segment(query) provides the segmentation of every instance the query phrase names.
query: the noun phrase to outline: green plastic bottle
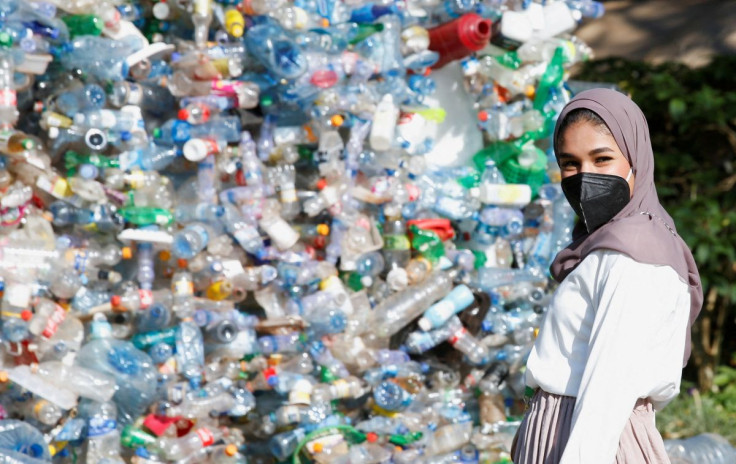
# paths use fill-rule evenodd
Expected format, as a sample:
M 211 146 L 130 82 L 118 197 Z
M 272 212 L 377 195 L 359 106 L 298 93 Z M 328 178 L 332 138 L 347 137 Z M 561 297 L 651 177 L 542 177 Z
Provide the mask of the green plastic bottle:
M 97 154 L 84 155 L 71 150 L 66 152 L 64 156 L 65 166 L 66 170 L 74 168 L 82 164 L 88 164 L 93 165 L 99 168 L 119 168 L 120 166 L 119 160 L 115 158 L 111 158 Z
M 104 24 L 101 18 L 95 15 L 89 14 L 83 14 L 79 15 L 73 15 L 63 16 L 62 19 L 67 26 L 71 37 L 72 38 L 85 35 L 100 36 L 104 29 Z
M 444 246 L 442 241 L 436 233 L 430 230 L 425 230 L 420 228 L 415 225 L 410 226 L 410 228 L 412 235 L 411 241 L 412 247 L 433 264 L 436 264 L 445 254 Z

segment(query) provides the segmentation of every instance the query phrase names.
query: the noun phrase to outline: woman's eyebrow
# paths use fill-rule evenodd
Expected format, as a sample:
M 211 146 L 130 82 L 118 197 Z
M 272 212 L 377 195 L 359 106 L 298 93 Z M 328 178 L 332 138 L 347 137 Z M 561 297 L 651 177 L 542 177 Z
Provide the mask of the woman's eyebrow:
M 611 152 L 615 151 L 611 148 L 607 147 L 603 146 L 605 147 L 600 147 L 592 150 L 589 152 L 589 156 L 590 156 L 605 152 Z
M 614 152 L 615 151 L 611 148 L 607 147 L 603 146 L 605 147 L 599 147 L 592 150 L 588 153 L 588 156 L 593 156 L 602 153 L 610 152 Z M 576 156 L 572 154 L 564 152 L 560 154 L 559 154 L 558 158 L 576 158 Z

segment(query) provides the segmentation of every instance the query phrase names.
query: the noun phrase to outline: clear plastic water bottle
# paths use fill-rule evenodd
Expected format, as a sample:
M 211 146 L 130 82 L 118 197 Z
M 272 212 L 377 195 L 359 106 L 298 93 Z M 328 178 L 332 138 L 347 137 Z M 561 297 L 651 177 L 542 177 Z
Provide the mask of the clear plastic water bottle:
M 147 354 L 135 348 L 130 342 L 104 337 L 91 340 L 82 346 L 75 360 L 80 366 L 101 372 L 115 378 L 117 389 L 113 399 L 118 408 L 118 420 L 124 424 L 130 423 L 143 412 L 152 401 L 156 390 L 156 371 L 150 358 Z
M 733 462 L 736 458 L 736 449 L 724 438 L 717 434 L 709 433 L 705 433 L 684 439 L 677 439 L 665 440 L 664 444 L 669 458 L 674 462 L 691 463 L 724 464 Z

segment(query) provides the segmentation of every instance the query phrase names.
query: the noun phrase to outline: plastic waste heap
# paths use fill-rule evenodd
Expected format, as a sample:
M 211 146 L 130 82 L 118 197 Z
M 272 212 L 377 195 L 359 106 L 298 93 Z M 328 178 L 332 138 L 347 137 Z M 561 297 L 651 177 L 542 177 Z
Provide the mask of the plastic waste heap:
M 433 1 L 247 0 L 1 0 L 0 17 L 0 463 L 244 463 L 248 462 L 393 463 L 508 462 L 510 443 L 523 411 L 524 366 L 553 288 L 547 269 L 554 254 L 569 242 L 574 216 L 562 193 L 549 138 L 559 110 L 571 96 L 565 70 L 590 56 L 590 49 L 572 34 L 579 23 L 604 14 L 602 4 L 591 0 L 437 0 Z M 453 152 L 436 152 L 456 115 L 442 107 L 467 98 L 474 121 L 462 129 L 483 146 L 466 161 Z M 437 75 L 456 80 L 454 91 L 437 84 Z

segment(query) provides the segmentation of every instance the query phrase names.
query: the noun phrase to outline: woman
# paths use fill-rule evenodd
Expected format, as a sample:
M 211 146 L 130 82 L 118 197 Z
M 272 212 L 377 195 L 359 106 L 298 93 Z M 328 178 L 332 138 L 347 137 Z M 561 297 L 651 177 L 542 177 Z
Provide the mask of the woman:
M 554 464 L 669 463 L 662 439 L 655 427 L 654 411 L 661 409 L 679 393 L 681 370 L 690 355 L 690 328 L 702 305 L 702 289 L 692 254 L 676 232 L 671 218 L 659 203 L 653 180 L 654 161 L 646 119 L 636 104 L 623 94 L 603 88 L 581 92 L 566 105 L 559 117 L 554 136 L 554 148 L 562 173 L 562 190 L 578 216 L 572 244 L 557 255 L 550 269 L 559 284 L 526 366 L 526 384 L 536 390 L 514 441 L 512 456 L 514 464 Z

